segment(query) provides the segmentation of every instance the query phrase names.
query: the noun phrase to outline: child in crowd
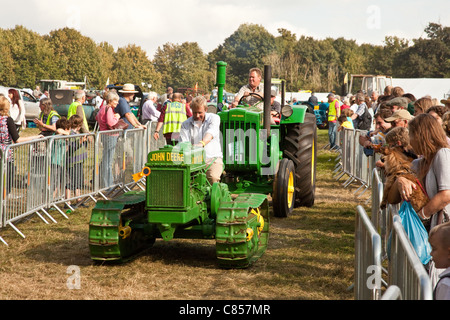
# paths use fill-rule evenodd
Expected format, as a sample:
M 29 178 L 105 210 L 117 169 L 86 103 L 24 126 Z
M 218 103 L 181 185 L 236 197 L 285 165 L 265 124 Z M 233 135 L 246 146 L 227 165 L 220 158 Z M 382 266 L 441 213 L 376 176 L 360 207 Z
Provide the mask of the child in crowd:
M 56 123 L 56 133 L 60 135 L 69 135 L 70 133 L 70 125 L 69 120 L 65 117 L 61 117 Z
M 431 229 L 429 236 L 429 242 L 432 248 L 431 255 L 436 268 L 440 268 L 445 269 L 439 276 L 440 280 L 436 285 L 434 291 L 434 300 L 450 300 L 450 222 L 441 224 Z
M 409 133 L 408 129 L 403 127 L 396 127 L 389 130 L 383 138 L 384 140 L 381 146 L 385 146 L 390 148 L 397 147 L 401 147 L 404 154 L 409 157 L 411 161 L 417 159 L 417 155 L 414 153 L 410 144 Z M 376 166 L 380 168 L 384 168 L 384 161 L 383 157 L 378 161 L 376 162 Z
M 340 126 L 338 129 L 338 131 L 342 131 L 343 129 L 341 128 L 345 128 L 354 129 L 353 122 L 353 121 L 351 118 L 354 112 L 349 108 L 345 108 L 347 109 L 343 109 L 341 114 L 338 119 Z
M 61 199 L 64 195 L 64 167 L 66 163 L 66 157 L 67 151 L 66 144 L 67 140 L 61 139 L 55 139 L 52 144 L 51 169 L 51 175 L 50 179 L 53 187 L 53 200 Z M 69 123 L 66 117 L 62 117 L 56 121 L 56 135 L 69 135 Z
M 385 143 L 390 147 L 402 147 L 403 151 L 403 153 L 412 159 L 412 160 L 417 159 L 417 155 L 414 153 L 410 144 L 409 133 L 408 129 L 404 127 L 397 127 L 393 128 L 386 134 L 385 139 Z
M 71 139 L 68 145 L 67 162 L 67 176 L 66 195 L 66 199 L 70 199 L 71 195 L 71 190 L 75 190 L 75 197 L 79 197 L 81 193 L 81 190 L 84 184 L 84 179 L 83 164 L 87 157 L 87 151 L 85 147 L 86 141 L 86 137 L 76 138 Z M 80 134 L 81 128 L 83 124 L 83 120 L 80 116 L 76 115 L 72 115 L 69 120 L 70 135 L 76 135 Z M 82 203 L 79 207 L 86 207 Z
M 342 116 L 339 116 L 338 121 L 340 125 L 338 129 L 338 131 L 342 131 L 344 129 L 342 128 L 354 129 L 353 122 L 348 120 L 348 117 L 344 115 L 340 115 Z

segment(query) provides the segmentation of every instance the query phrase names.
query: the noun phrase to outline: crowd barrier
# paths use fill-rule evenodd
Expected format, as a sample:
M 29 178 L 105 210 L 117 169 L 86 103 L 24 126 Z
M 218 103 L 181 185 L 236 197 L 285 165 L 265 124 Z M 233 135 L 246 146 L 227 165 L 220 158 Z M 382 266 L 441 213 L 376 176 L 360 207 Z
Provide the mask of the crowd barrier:
M 56 219 L 50 213 L 51 208 L 68 220 L 65 209 L 75 210 L 89 200 L 96 202 L 98 197 L 106 198 L 121 191 L 128 191 L 137 186 L 143 189 L 142 181 L 135 182 L 132 177 L 134 173 L 140 172 L 145 165 L 147 156 L 149 152 L 157 149 L 165 144 L 164 135 L 160 136 L 159 140 L 154 140 L 151 134 L 156 129 L 156 122 L 149 122 L 146 129 L 115 130 L 67 136 L 57 135 L 28 142 L 8 145 L 5 150 L 0 150 L 1 161 L 0 174 L 0 229 L 9 226 L 15 230 L 21 237 L 25 238 L 24 234 L 18 229 L 15 223 L 31 215 L 35 214 L 46 223 L 57 223 Z M 0 241 L 7 245 L 6 241 L 0 236 Z
M 133 174 L 141 171 L 145 165 L 147 154 L 165 145 L 163 134 L 157 142 L 150 134 L 155 131 L 156 123 L 150 122 L 145 129 L 118 130 L 67 136 L 53 136 L 29 142 L 9 145 L 4 151 L 0 150 L 1 159 L 0 176 L 0 230 L 8 225 L 24 238 L 24 234 L 15 226 L 15 222 L 36 213 L 45 223 L 57 223 L 56 219 L 49 213 L 52 208 L 68 219 L 61 205 L 74 210 L 85 201 L 95 201 L 98 196 L 105 198 L 120 190 L 130 190 L 136 186 L 143 189 L 142 185 L 131 178 Z M 383 192 L 383 180 L 375 164 L 379 157 L 366 157 L 358 141 L 364 131 L 346 129 L 337 133 L 337 162 L 334 173 L 336 180 L 341 179 L 345 174 L 350 178 L 343 184 L 346 188 L 355 181 L 361 184 L 356 193 L 364 189 L 358 196 L 359 198 L 368 188 L 372 187 L 372 209 L 370 218 L 362 206 L 357 206 L 355 236 L 355 300 L 418 299 L 432 300 L 431 282 L 425 270 L 404 231 L 397 213 L 399 206 L 391 206 L 381 211 L 380 204 Z M 390 243 L 390 257 L 386 248 Z M 381 286 L 387 288 L 383 296 Z M 387 262 L 388 271 L 382 266 Z M 387 282 L 383 278 L 383 274 L 387 274 Z M 0 241 L 8 245 L 1 236 Z
M 359 300 L 394 300 L 398 299 L 413 300 L 432 300 L 432 285 L 426 270 L 416 253 L 401 223 L 401 217 L 397 214 L 401 204 L 389 205 L 384 209 L 380 208 L 384 188 L 382 172 L 374 165 L 380 158 L 378 154 L 369 157 L 364 154 L 363 148 L 359 143 L 359 137 L 367 132 L 358 130 L 345 129 L 338 133 L 338 141 L 337 146 L 334 150 L 338 152 L 334 174 L 334 178 L 339 181 L 345 174 L 349 177 L 344 184 L 345 188 L 355 181 L 361 184 L 356 193 L 364 187 L 363 193 L 358 194 L 359 198 L 368 188 L 372 188 L 371 203 L 371 218 L 361 205 L 356 208 L 355 243 L 355 266 L 354 299 Z

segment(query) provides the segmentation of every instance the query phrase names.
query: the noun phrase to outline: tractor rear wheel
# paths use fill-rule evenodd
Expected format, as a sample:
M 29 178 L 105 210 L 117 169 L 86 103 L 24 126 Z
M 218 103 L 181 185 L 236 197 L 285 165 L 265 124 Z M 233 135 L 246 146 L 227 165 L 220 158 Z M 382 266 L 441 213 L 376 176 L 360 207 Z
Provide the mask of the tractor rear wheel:
M 281 146 L 285 158 L 292 160 L 295 165 L 296 200 L 294 205 L 310 207 L 314 205 L 315 197 L 316 171 L 317 141 L 317 132 L 316 119 L 314 114 L 306 113 L 304 123 L 300 124 L 291 124 L 287 126 L 284 138 Z
M 294 208 L 295 200 L 295 167 L 293 162 L 289 159 L 283 158 L 279 163 L 279 167 L 273 183 L 273 193 L 272 195 L 274 216 L 283 218 L 291 214 Z

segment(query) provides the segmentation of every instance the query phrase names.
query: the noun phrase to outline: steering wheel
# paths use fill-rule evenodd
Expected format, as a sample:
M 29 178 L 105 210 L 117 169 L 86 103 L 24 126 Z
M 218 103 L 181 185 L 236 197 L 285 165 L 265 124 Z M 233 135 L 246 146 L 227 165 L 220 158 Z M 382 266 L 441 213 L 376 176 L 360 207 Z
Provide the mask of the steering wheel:
M 239 101 L 238 104 L 238 105 L 242 105 L 241 104 L 244 99 L 249 97 L 250 96 L 254 96 L 258 98 L 262 101 L 265 99 L 260 95 L 260 94 L 252 92 L 249 92 L 249 95 L 245 96 L 242 96 Z M 248 105 L 247 102 L 246 104 Z

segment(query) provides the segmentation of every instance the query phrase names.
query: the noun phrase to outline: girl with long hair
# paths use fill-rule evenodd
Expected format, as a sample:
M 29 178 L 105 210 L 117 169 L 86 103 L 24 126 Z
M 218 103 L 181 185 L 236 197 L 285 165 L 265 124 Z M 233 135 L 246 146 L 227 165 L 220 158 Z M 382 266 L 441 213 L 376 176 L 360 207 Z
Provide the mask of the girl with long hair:
M 23 102 L 20 98 L 19 92 L 15 89 L 12 89 L 12 88 L 8 90 L 8 97 L 9 97 L 11 101 L 10 114 L 11 118 L 13 119 L 16 126 L 17 131 L 20 132 L 20 129 L 26 127 L 25 112 L 25 108 Z
M 429 230 L 436 226 L 449 221 L 450 215 L 450 147 L 447 141 L 445 132 L 437 120 L 432 115 L 424 113 L 417 116 L 409 122 L 408 126 L 410 138 L 410 143 L 415 153 L 420 155 L 418 159 L 413 161 L 412 168 L 418 177 L 418 183 L 414 183 L 402 177 L 397 177 L 397 191 L 402 201 L 409 201 L 413 188 L 423 187 L 429 198 L 428 203 L 421 209 L 417 213 L 424 223 L 424 225 L 430 224 Z M 438 281 L 438 276 L 443 270 L 434 268 L 433 262 L 428 266 L 433 285 Z

